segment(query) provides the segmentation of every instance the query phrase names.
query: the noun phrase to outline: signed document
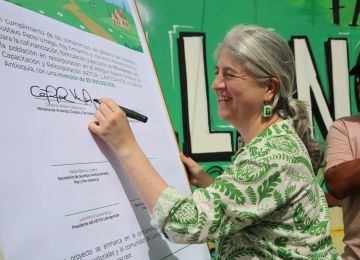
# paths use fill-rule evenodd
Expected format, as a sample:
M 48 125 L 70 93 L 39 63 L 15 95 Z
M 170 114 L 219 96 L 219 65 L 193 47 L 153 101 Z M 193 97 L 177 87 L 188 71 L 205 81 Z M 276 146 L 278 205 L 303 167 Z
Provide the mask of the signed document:
M 191 192 L 179 156 L 179 152 L 135 5 L 132 0 L 104 1 L 56 1 L 49 4 L 48 0 L 30 1 L 26 0 L 0 1 L 0 59 L 2 123 L 0 130 L 0 244 L 5 260 L 47 260 L 51 259 L 70 260 L 177 259 L 211 259 L 206 245 L 184 245 L 174 244 L 166 240 L 163 234 L 150 225 L 151 218 L 144 204 L 122 171 L 121 165 L 102 141 L 91 135 L 87 124 L 92 120 L 97 104 L 93 102 L 93 98 L 111 97 L 119 104 L 147 116 L 149 120 L 145 123 L 130 119 L 130 124 L 138 142 L 151 162 L 168 183 L 186 194 Z

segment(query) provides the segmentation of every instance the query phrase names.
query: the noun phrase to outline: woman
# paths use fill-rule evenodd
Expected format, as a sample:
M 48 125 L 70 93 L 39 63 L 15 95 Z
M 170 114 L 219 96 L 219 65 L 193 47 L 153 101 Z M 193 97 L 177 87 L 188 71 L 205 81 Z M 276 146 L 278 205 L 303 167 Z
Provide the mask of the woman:
M 329 234 L 329 217 L 326 200 L 321 189 L 314 179 L 313 167 L 319 167 L 319 145 L 311 138 L 311 130 L 305 105 L 301 102 L 290 98 L 294 82 L 294 63 L 292 53 L 286 42 L 276 34 L 260 27 L 239 25 L 233 28 L 227 35 L 216 51 L 217 64 L 215 70 L 217 76 L 212 84 L 218 99 L 218 116 L 229 122 L 237 129 L 241 136 L 239 148 L 232 162 L 222 175 L 214 180 L 192 160 L 182 155 L 182 160 L 189 170 L 190 182 L 200 187 L 191 196 L 185 197 L 167 185 L 150 164 L 137 144 L 127 122 L 125 115 L 112 100 L 104 99 L 95 115 L 97 121 L 89 123 L 89 129 L 107 142 L 117 155 L 129 177 L 133 182 L 153 216 L 153 220 L 169 239 L 178 243 L 199 243 L 213 239 L 216 243 L 217 255 L 219 259 L 277 259 L 282 258 L 293 259 L 336 259 L 338 255 L 332 244 Z

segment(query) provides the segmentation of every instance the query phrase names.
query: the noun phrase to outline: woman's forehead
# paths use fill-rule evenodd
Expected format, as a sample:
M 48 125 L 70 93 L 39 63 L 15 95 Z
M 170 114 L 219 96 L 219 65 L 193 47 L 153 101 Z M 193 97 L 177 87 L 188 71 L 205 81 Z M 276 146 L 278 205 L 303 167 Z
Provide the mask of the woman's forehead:
M 217 64 L 217 66 L 225 66 L 232 67 L 241 68 L 245 67 L 243 63 L 232 54 L 231 52 L 227 51 L 222 51 L 218 57 Z

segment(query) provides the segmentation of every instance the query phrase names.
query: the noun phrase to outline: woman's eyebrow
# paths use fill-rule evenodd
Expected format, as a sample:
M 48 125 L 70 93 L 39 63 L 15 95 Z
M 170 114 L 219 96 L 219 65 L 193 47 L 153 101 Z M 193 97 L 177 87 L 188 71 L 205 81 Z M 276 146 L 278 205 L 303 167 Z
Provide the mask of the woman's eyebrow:
M 230 73 L 235 74 L 241 76 L 245 76 L 246 74 L 245 72 L 241 70 L 237 70 L 231 67 L 224 67 L 223 70 L 226 73 Z
M 222 67 L 221 70 L 227 72 L 229 72 L 240 73 L 234 69 L 234 68 L 226 66 L 227 67 Z M 215 67 L 215 70 L 220 70 L 220 68 L 217 64 Z

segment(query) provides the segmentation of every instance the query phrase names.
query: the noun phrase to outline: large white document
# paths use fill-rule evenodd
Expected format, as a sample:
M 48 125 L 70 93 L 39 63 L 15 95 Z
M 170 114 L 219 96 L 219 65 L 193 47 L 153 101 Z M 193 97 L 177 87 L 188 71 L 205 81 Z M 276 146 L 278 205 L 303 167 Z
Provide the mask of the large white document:
M 150 55 L 134 3 L 125 1 L 102 1 L 109 14 L 108 20 L 103 19 L 101 25 L 82 12 L 81 3 L 90 1 L 32 1 L 34 8 L 29 10 L 14 4 L 0 0 L 0 70 L 1 108 L 0 147 L 0 243 L 5 260 L 45 260 L 58 259 L 62 260 L 185 259 L 211 259 L 206 245 L 181 245 L 168 242 L 161 233 L 150 225 L 150 216 L 146 208 L 121 169 L 120 165 L 101 141 L 90 134 L 87 127 L 96 108 L 93 98 L 110 97 L 123 106 L 134 110 L 147 116 L 149 120 L 145 123 L 130 119 L 130 124 L 140 145 L 151 162 L 169 184 L 186 194 L 190 191 L 178 153 L 176 142 Z M 55 7 L 38 8 L 37 2 L 47 2 Z M 52 9 L 58 17 L 57 21 L 46 16 Z M 60 7 L 56 6 L 59 2 L 68 2 Z M 72 25 L 60 21 L 67 18 Z M 123 4 L 113 9 L 117 2 Z M 78 21 L 79 28 L 73 27 Z

